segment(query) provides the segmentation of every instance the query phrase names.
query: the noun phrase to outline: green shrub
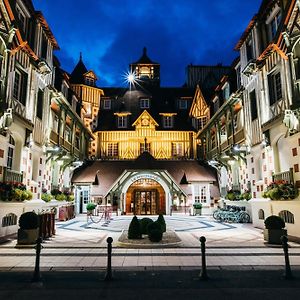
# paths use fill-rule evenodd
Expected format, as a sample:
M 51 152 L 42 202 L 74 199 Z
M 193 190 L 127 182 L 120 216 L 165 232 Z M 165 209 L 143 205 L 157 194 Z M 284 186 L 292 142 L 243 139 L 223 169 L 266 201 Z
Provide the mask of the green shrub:
M 64 201 L 68 198 L 67 197 L 65 194 L 61 193 L 62 194 L 57 194 L 55 195 L 55 199 L 58 201 Z
M 158 222 L 161 226 L 162 232 L 166 232 L 166 223 L 163 215 L 161 213 L 158 217 L 157 221 L 155 222 Z
M 241 199 L 241 195 L 240 191 L 235 190 L 232 190 L 228 191 L 228 192 L 225 198 L 229 200 L 235 201 L 233 200 L 239 200 Z
M 47 193 L 44 193 L 41 195 L 41 199 L 46 202 L 50 202 L 53 198 L 53 196 L 52 195 Z
M 283 219 L 278 216 L 274 215 L 270 216 L 264 221 L 266 229 L 283 229 L 285 227 L 285 223 Z
M 86 207 L 87 211 L 91 211 L 95 209 L 96 208 L 96 204 L 92 203 L 87 203 Z
M 202 209 L 202 204 L 200 203 L 194 203 L 193 206 L 194 209 Z
M 20 217 L 19 221 L 19 225 L 21 229 L 35 229 L 39 227 L 39 219 L 37 214 L 33 212 L 24 212 Z
M 151 218 L 147 218 L 148 217 L 144 218 L 143 217 L 140 221 L 139 219 L 141 234 L 148 234 L 148 229 L 147 229 L 149 224 L 153 223 L 153 220 Z
M 248 201 L 249 200 L 252 198 L 251 192 L 247 190 L 245 191 L 244 192 L 241 196 L 241 198 Z
M 142 237 L 140 225 L 140 223 L 137 217 L 135 216 L 134 216 L 129 226 L 128 233 L 128 239 L 141 239 Z
M 148 236 L 151 242 L 160 242 L 162 240 L 163 234 L 161 226 L 161 224 L 156 221 L 151 224 L 149 224 L 148 229 Z

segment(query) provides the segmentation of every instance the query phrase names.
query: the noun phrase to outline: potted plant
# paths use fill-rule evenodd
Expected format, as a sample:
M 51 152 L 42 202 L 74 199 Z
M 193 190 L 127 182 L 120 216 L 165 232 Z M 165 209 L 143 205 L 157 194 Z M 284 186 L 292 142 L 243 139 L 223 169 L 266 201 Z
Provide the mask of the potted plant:
M 87 203 L 86 208 L 89 215 L 92 215 L 95 208 L 96 208 L 96 204 L 89 202 L 91 203 Z
M 200 203 L 194 203 L 193 205 L 193 209 L 194 215 L 201 215 L 202 211 L 202 204 Z
M 20 228 L 18 231 L 18 245 L 30 245 L 35 244 L 39 234 L 39 220 L 38 215 L 34 212 L 25 212 L 20 216 L 19 223 Z
M 274 215 L 272 215 L 267 218 L 264 223 L 265 223 L 264 236 L 265 241 L 270 244 L 281 244 L 281 236 L 286 235 L 287 235 L 287 230 L 283 228 L 285 227 L 285 223 L 283 219 L 278 216 Z
M 269 198 L 272 200 L 290 200 L 295 199 L 298 195 L 299 194 L 298 190 L 294 185 L 282 180 L 278 180 L 273 182 L 268 185 L 262 196 L 265 198 Z
M 224 197 L 227 199 L 233 201 L 242 199 L 241 198 L 241 192 L 236 190 L 229 190 L 226 196 Z

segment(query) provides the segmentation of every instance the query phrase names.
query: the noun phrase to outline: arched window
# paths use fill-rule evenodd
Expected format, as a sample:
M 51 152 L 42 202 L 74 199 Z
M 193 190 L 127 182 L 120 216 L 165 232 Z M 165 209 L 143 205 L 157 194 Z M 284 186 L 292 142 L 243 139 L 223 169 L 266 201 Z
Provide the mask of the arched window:
M 285 222 L 286 223 L 290 224 L 294 224 L 294 216 L 290 211 L 284 210 L 280 212 L 279 213 L 279 217 L 281 217 Z
M 265 218 L 265 214 L 263 209 L 260 209 L 258 212 L 258 217 L 260 220 L 264 220 Z
M 2 227 L 6 227 L 16 225 L 17 223 L 17 215 L 16 215 L 12 213 L 8 214 L 2 218 Z

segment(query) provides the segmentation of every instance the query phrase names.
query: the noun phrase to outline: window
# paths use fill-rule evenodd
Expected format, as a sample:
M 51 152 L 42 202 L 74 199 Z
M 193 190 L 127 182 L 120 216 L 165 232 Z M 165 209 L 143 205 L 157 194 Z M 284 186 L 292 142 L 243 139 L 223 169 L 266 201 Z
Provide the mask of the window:
M 12 136 L 10 134 L 9 139 L 8 146 L 7 163 L 7 167 L 8 169 L 12 169 L 13 163 L 13 159 L 15 146 L 15 142 Z
M 179 109 L 185 110 L 186 108 L 187 110 L 187 100 L 183 99 L 180 99 L 179 102 Z
M 264 220 L 265 219 L 265 215 L 264 210 L 260 209 L 258 212 L 258 216 L 259 220 Z
M 61 87 L 62 90 L 61 91 L 63 95 L 64 95 L 67 100 L 68 98 L 68 87 L 65 83 L 64 81 L 62 84 L 62 89 Z
M 293 224 L 295 223 L 294 220 L 294 216 L 290 211 L 284 210 L 280 212 L 279 213 L 279 217 L 281 217 L 284 221 L 284 222 L 289 224 Z
M 108 157 L 118 157 L 118 143 L 108 143 L 107 153 Z
M 183 143 L 172 143 L 172 157 L 183 157 Z
M 253 51 L 253 47 L 252 40 L 249 40 L 246 44 L 246 48 L 247 60 L 249 61 L 253 59 L 254 57 Z
M 193 186 L 194 196 L 194 203 L 202 203 L 206 204 L 208 201 L 208 187 L 204 185 L 195 185 Z
M 13 89 L 13 97 L 17 100 L 24 105 L 26 105 L 27 84 L 27 74 L 24 73 L 17 69 L 16 68 L 15 75 Z
M 164 128 L 172 128 L 173 126 L 173 116 L 164 116 L 163 119 L 163 124 Z
M 58 133 L 59 124 L 59 120 L 58 116 L 54 114 L 53 120 L 52 129 L 54 132 Z
M 150 143 L 146 143 L 148 142 L 144 143 L 140 143 L 140 154 L 142 154 L 144 152 L 149 152 L 150 154 Z
M 44 95 L 43 91 L 39 89 L 37 97 L 37 102 L 36 115 L 38 118 L 42 120 L 43 116 L 43 110 Z
M 250 91 L 249 97 L 250 99 L 251 115 L 251 119 L 252 121 L 257 119 L 258 117 L 257 105 L 256 96 L 256 92 L 254 89 L 251 93 Z
M 94 78 L 89 77 L 85 77 L 85 84 L 91 86 L 95 86 L 95 82 Z
M 230 87 L 228 83 L 223 90 L 223 96 L 224 100 L 228 100 L 230 96 Z
M 111 109 L 111 100 L 109 99 L 104 99 L 103 104 L 103 109 L 107 110 Z
M 16 6 L 17 17 L 19 22 L 20 27 L 23 31 L 23 33 L 26 33 L 27 31 L 27 19 L 24 13 L 20 7 L 18 6 Z
M 42 33 L 42 38 L 41 53 L 41 58 L 46 59 L 47 59 L 48 45 L 48 41 L 45 35 L 43 34 Z
M 142 109 L 146 109 L 150 107 L 150 102 L 148 98 L 144 98 L 140 99 L 140 108 Z
M 298 57 L 297 56 L 294 60 L 295 77 L 296 80 L 299 80 L 300 78 L 300 61 Z
M 268 76 L 269 91 L 269 95 L 270 105 L 272 105 L 276 103 L 277 101 L 281 100 L 283 96 L 282 91 L 281 76 L 280 72 L 276 73 L 273 73 Z
M 271 41 L 275 36 L 276 34 L 281 21 L 281 13 L 279 12 L 271 21 L 269 25 L 269 29 L 270 39 Z
M 80 138 L 79 134 L 76 133 L 75 138 L 75 148 L 80 149 Z
M 194 119 L 194 127 L 198 130 L 202 130 L 205 126 L 207 122 L 207 116 L 202 116 L 202 117 Z
M 70 127 L 66 126 L 65 129 L 65 140 L 69 142 L 70 144 L 72 140 L 72 133 Z
M 127 116 L 118 116 L 117 119 L 117 124 L 118 128 L 126 128 L 127 126 Z

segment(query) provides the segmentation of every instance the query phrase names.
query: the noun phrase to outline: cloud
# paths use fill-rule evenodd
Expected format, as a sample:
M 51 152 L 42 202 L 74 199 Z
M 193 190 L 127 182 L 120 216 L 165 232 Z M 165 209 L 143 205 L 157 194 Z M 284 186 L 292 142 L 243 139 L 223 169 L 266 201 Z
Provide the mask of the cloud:
M 238 0 L 231 0 L 229 6 L 227 1 L 219 0 L 174 0 L 128 0 L 124 1 L 116 0 L 105 1 L 93 0 L 80 1 L 68 0 L 54 0 L 48 1 L 34 0 L 36 8 L 43 11 L 62 49 L 58 55 L 64 67 L 70 72 L 78 60 L 79 52 L 82 51 L 88 69 L 93 69 L 100 77 L 99 86 L 116 85 L 121 85 L 123 81 L 121 76 L 128 68 L 129 63 L 137 60 L 141 55 L 143 46 L 147 47 L 150 58 L 161 63 L 161 74 L 162 84 L 170 86 L 183 85 L 185 78 L 185 67 L 189 64 L 214 64 L 221 62 L 228 65 L 238 54 L 233 52 L 233 48 L 239 37 L 258 8 L 261 0 L 242 1 Z

